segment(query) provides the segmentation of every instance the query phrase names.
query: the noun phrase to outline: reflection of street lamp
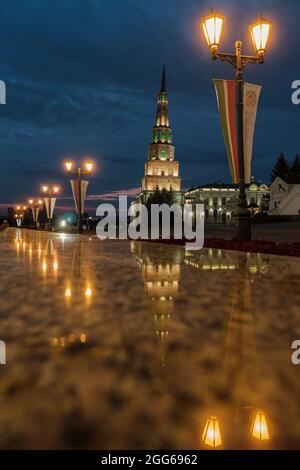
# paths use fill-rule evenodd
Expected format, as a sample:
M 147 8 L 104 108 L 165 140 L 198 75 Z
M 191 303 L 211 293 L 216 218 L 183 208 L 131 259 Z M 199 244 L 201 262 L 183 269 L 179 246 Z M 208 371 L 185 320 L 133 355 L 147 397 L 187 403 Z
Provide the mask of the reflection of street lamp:
M 43 201 L 40 199 L 36 200 L 32 199 L 29 199 L 28 203 L 29 203 L 31 211 L 32 211 L 33 223 L 34 221 L 35 228 L 38 228 L 38 220 L 39 212 L 43 205 Z
M 263 440 L 270 440 L 269 435 L 267 423 L 265 414 L 261 411 L 259 411 L 258 413 L 257 411 L 251 430 L 251 435 L 255 438 L 262 441 Z
M 84 212 L 84 205 L 87 188 L 89 181 L 85 179 L 82 179 L 83 176 L 87 177 L 91 176 L 93 169 L 93 162 L 88 161 L 84 164 L 85 168 L 85 172 L 79 167 L 73 171 L 73 162 L 69 161 L 65 161 L 65 167 L 69 175 L 75 176 L 75 180 L 71 179 L 71 184 L 76 211 L 78 218 L 78 232 L 82 234 L 82 215 Z
M 23 219 L 24 219 L 24 215 L 27 208 L 26 206 L 17 206 L 16 209 L 17 212 L 16 212 L 15 216 L 17 227 L 21 227 Z
M 212 11 L 210 15 L 206 16 L 202 21 L 202 28 L 213 60 L 219 59 L 230 63 L 236 69 L 235 90 L 236 111 L 237 119 L 237 138 L 238 160 L 239 198 L 237 216 L 239 236 L 240 239 L 251 239 L 251 226 L 250 215 L 247 206 L 245 191 L 244 149 L 243 128 L 243 77 L 242 73 L 245 66 L 249 64 L 264 63 L 264 57 L 271 27 L 271 22 L 261 17 L 256 22 L 250 26 L 250 30 L 254 47 L 256 52 L 256 56 L 245 56 L 241 54 L 242 45 L 241 41 L 236 41 L 235 46 L 235 54 L 219 53 L 220 40 L 223 27 L 224 16 Z
M 42 187 L 42 191 L 44 194 L 44 202 L 46 210 L 48 221 L 49 229 L 53 228 L 52 227 L 52 221 L 56 200 L 56 195 L 57 195 L 59 191 L 59 187 L 56 185 L 52 186 L 44 185 Z
M 202 443 L 206 446 L 213 448 L 216 448 L 222 446 L 222 441 L 219 423 L 216 417 L 212 416 L 207 420 L 202 436 Z M 252 437 L 258 440 L 262 441 L 266 441 L 270 440 L 269 432 L 266 417 L 263 411 L 258 411 L 255 415 L 251 428 L 250 433 Z M 245 407 L 245 409 L 250 409 L 253 407 Z

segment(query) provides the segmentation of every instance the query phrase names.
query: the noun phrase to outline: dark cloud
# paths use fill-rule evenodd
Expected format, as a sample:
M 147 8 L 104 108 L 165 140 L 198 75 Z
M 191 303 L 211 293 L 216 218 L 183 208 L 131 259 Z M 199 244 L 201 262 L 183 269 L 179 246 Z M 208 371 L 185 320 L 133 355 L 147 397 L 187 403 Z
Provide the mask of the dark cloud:
M 0 203 L 17 202 L 38 191 L 42 181 L 56 181 L 64 187 L 63 195 L 70 195 L 69 184 L 63 174 L 61 163 L 64 155 L 71 155 L 79 159 L 87 153 L 96 157 L 98 170 L 90 185 L 90 194 L 113 194 L 119 190 L 139 187 L 154 118 L 162 59 L 166 59 L 167 65 L 171 123 L 173 127 L 176 156 L 180 161 L 183 188 L 218 179 L 228 180 L 229 176 L 216 106 L 212 77 L 233 78 L 233 72 L 227 64 L 213 63 L 199 33 L 199 20 L 212 6 L 211 0 L 202 1 L 194 0 L 32 0 L 2 0 L 0 4 L 0 44 L 1 78 L 7 84 L 7 104 L 0 107 L 0 150 L 1 172 Z M 259 179 L 267 179 L 274 160 L 282 150 L 290 157 L 300 150 L 298 143 L 298 127 L 300 108 L 292 105 L 290 88 L 293 80 L 300 79 L 300 70 L 297 52 L 300 47 L 298 28 L 300 5 L 293 0 L 215 0 L 212 7 L 224 12 L 227 18 L 222 47 L 227 50 L 231 49 L 235 39 L 242 38 L 245 51 L 252 52 L 247 26 L 261 12 L 273 20 L 273 34 L 265 66 L 249 66 L 245 79 L 263 85 L 255 138 L 253 172 Z

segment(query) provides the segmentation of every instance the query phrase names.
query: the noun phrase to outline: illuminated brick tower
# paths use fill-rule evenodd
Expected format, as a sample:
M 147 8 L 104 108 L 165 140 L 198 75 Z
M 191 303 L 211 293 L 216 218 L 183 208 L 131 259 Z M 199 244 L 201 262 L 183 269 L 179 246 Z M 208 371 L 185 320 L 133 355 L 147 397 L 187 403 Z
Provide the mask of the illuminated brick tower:
M 181 180 L 179 177 L 179 163 L 174 160 L 174 146 L 172 143 L 172 130 L 169 124 L 168 107 L 168 97 L 166 81 L 166 73 L 165 66 L 163 66 L 161 85 L 161 89 L 158 95 L 158 101 L 155 125 L 152 132 L 152 141 L 148 147 L 148 159 L 144 168 L 144 176 L 142 180 L 141 191 L 138 197 L 139 202 L 146 203 L 149 196 L 154 192 L 157 187 L 161 190 L 163 189 L 172 190 L 176 196 L 177 202 L 181 202 L 182 198 L 181 189 Z

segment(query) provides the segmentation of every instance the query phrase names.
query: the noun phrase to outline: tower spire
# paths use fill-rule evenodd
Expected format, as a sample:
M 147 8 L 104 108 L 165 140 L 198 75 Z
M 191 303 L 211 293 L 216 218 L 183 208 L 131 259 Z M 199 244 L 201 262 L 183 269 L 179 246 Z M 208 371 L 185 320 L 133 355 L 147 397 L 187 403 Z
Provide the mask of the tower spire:
M 166 81 L 166 71 L 165 64 L 164 62 L 163 67 L 161 81 L 161 87 L 160 91 L 158 95 L 158 101 L 156 117 L 156 127 L 169 127 L 168 108 L 168 97 Z
M 165 61 L 163 64 L 162 78 L 161 83 L 161 89 L 160 91 L 165 93 L 167 92 L 166 79 L 166 74 Z

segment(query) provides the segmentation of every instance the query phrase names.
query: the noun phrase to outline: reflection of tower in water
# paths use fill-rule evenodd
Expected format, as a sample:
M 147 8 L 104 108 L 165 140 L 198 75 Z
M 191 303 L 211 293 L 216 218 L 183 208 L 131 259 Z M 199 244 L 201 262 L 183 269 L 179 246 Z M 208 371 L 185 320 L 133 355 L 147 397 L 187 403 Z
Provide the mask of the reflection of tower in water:
M 159 353 L 161 365 L 164 367 L 166 362 L 167 342 L 169 334 L 169 322 L 174 312 L 174 304 L 179 292 L 180 269 L 180 265 L 182 258 L 182 251 L 175 247 L 170 247 L 162 252 L 158 251 L 157 246 L 153 247 L 150 243 L 136 242 L 131 242 L 131 252 L 136 256 L 138 264 L 142 272 L 145 287 L 145 291 L 149 299 L 149 309 L 152 315 L 155 327 L 155 332 L 159 345 Z

